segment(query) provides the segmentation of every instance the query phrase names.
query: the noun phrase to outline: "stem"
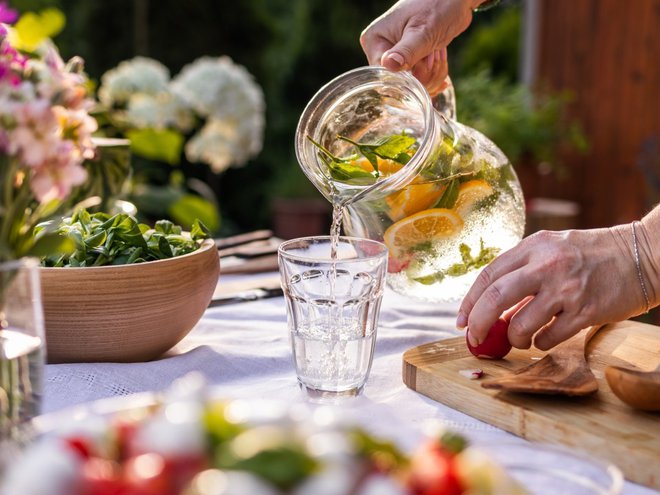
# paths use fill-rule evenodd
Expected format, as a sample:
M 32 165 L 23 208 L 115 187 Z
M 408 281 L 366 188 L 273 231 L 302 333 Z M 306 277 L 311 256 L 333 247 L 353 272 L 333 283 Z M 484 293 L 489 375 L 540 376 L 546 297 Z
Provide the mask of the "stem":
M 341 163 L 346 161 L 345 159 L 338 157 L 334 155 L 328 150 L 319 143 L 318 143 L 310 137 L 312 136 L 307 135 L 307 139 L 313 143 L 316 147 L 334 161 L 337 162 Z
M 371 145 L 363 144 L 362 144 L 351 139 L 347 137 L 341 135 L 337 135 L 337 138 L 341 140 L 345 141 L 359 148 L 362 146 L 369 146 Z

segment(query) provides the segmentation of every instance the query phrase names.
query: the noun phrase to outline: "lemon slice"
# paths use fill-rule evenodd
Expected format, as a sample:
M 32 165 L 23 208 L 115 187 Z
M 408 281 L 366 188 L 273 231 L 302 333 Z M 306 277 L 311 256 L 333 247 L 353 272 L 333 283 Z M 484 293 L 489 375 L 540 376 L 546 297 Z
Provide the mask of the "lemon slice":
M 392 252 L 396 254 L 409 249 L 421 243 L 452 237 L 461 231 L 463 224 L 462 218 L 455 211 L 444 208 L 434 208 L 421 211 L 398 221 L 391 225 L 384 233 L 384 242 Z
M 454 210 L 464 219 L 474 208 L 477 203 L 491 195 L 494 191 L 492 186 L 485 181 L 480 179 L 476 179 L 465 182 L 459 185 L 458 194 L 454 207 Z
M 388 216 L 395 222 L 419 212 L 428 209 L 438 201 L 446 187 L 438 183 L 427 182 L 425 183 L 413 183 L 390 195 L 385 199 L 389 207 Z

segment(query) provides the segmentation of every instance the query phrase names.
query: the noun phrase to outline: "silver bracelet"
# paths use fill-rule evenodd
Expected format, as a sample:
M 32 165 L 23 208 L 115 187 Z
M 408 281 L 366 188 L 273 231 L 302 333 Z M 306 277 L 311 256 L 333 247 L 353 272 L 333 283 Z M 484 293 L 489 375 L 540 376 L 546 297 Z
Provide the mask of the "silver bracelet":
M 643 278 L 639 254 L 638 244 L 635 225 L 638 222 L 634 221 L 631 224 L 632 235 L 633 239 L 634 255 L 637 272 L 642 291 L 645 299 L 646 307 L 645 314 L 650 310 L 650 303 L 646 287 Z

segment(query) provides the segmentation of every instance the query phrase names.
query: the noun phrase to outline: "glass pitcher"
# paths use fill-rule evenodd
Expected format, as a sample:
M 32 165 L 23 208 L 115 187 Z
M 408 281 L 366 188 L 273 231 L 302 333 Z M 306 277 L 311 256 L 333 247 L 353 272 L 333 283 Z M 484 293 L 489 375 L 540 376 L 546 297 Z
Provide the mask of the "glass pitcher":
M 411 74 L 404 72 L 393 73 L 381 67 L 361 67 L 339 76 L 320 89 L 307 105 L 298 124 L 295 146 L 299 164 L 308 178 L 342 215 L 344 232 L 348 235 L 383 241 L 389 248 L 388 285 L 397 292 L 414 297 L 434 301 L 458 300 L 464 296 L 481 269 L 501 252 L 513 246 L 522 238 L 525 218 L 521 187 L 510 162 L 492 142 L 480 133 L 452 119 L 453 109 L 437 110 L 425 89 Z

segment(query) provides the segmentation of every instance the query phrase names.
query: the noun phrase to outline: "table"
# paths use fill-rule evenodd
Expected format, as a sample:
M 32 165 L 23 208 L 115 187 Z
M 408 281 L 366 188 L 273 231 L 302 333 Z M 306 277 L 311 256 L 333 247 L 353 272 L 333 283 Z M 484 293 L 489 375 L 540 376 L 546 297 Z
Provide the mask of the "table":
M 268 299 L 209 308 L 196 326 L 179 344 L 160 360 L 144 363 L 121 364 L 117 363 L 56 364 L 46 365 L 45 379 L 44 412 L 53 412 L 73 405 L 108 397 L 127 395 L 139 392 L 164 390 L 174 380 L 192 371 L 201 371 L 210 383 L 217 387 L 223 398 L 275 399 L 290 402 L 306 400 L 298 388 L 292 363 L 283 297 Z M 346 402 L 343 406 L 369 418 L 370 429 L 377 434 L 392 436 L 393 422 L 410 431 L 421 432 L 441 425 L 452 429 L 475 441 L 513 441 L 514 436 L 429 399 L 407 388 L 401 380 L 402 353 L 410 347 L 462 334 L 454 327 L 457 304 L 431 304 L 413 301 L 387 289 L 383 300 L 374 361 L 369 379 L 362 396 Z M 623 493 L 627 495 L 648 495 L 660 493 L 626 481 Z M 221 276 L 221 283 L 230 283 L 246 279 L 249 275 Z

